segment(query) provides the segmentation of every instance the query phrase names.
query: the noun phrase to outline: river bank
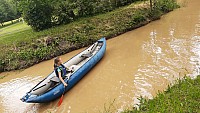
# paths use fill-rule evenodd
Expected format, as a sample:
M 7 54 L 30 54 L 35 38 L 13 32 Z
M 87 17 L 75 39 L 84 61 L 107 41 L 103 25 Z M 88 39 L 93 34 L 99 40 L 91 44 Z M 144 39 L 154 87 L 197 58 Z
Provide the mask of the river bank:
M 95 41 L 102 37 L 106 37 L 106 39 L 111 38 L 128 31 L 142 26 L 147 24 L 152 21 L 160 18 L 164 14 L 178 7 L 178 6 L 174 0 L 163 0 L 166 2 L 158 2 L 158 7 L 151 11 L 147 1 L 145 2 L 138 2 L 125 7 L 120 8 L 114 11 L 108 13 L 86 18 L 83 18 L 69 24 L 53 28 L 39 32 L 34 32 L 33 30 L 29 29 L 22 32 L 11 34 L 1 37 L 1 49 L 2 53 L 0 56 L 0 72 L 6 71 L 15 70 L 26 68 L 45 60 L 50 59 L 56 56 L 64 54 L 69 52 L 89 45 Z
M 188 77 L 186 77 L 181 80 L 177 80 L 176 84 L 172 86 L 168 86 L 168 88 L 163 92 L 158 93 L 158 94 L 154 99 L 150 100 L 144 98 L 140 98 L 140 102 L 139 109 L 138 111 L 136 108 L 132 110 L 127 110 L 122 113 L 155 113 L 159 112 L 164 113 L 168 112 L 171 113 L 178 113 L 176 112 L 185 113 L 198 113 L 200 110 L 200 76 L 196 76 L 198 77 L 196 79 L 192 79 Z

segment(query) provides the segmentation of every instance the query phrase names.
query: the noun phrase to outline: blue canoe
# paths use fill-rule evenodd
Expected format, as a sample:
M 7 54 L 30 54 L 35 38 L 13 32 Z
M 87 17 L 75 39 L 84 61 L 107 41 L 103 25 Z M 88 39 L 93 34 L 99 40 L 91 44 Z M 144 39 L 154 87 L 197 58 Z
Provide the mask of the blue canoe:
M 63 80 L 67 83 L 68 83 L 68 86 L 64 88 L 64 86 L 61 82 L 57 76 L 56 78 L 55 70 L 44 79 L 34 87 L 28 92 L 20 99 L 24 102 L 31 103 L 42 103 L 49 102 L 58 98 L 65 92 L 69 91 L 82 77 L 93 68 L 103 56 L 106 50 L 106 39 L 104 38 L 102 38 L 96 42 L 92 45 L 69 60 L 63 64 L 71 70 L 71 72 L 69 72 L 64 76 L 67 77 Z

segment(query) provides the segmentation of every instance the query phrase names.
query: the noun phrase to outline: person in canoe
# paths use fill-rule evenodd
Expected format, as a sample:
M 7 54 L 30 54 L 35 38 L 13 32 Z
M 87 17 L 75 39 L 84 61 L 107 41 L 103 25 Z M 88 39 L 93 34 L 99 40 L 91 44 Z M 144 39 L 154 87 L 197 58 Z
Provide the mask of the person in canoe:
M 67 86 L 67 83 L 62 79 L 64 79 L 66 74 L 68 73 L 66 72 L 70 72 L 69 69 L 62 64 L 62 61 L 60 57 L 56 57 L 54 60 L 54 69 L 57 77 L 58 77 L 65 87 Z

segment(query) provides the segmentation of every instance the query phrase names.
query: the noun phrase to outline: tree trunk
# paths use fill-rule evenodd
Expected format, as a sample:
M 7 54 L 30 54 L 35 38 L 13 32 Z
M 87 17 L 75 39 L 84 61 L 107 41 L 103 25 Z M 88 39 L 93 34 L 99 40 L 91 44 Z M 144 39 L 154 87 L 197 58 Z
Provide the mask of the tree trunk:
M 152 9 L 153 4 L 152 6 L 152 0 L 150 0 L 150 4 L 151 12 L 153 8 Z

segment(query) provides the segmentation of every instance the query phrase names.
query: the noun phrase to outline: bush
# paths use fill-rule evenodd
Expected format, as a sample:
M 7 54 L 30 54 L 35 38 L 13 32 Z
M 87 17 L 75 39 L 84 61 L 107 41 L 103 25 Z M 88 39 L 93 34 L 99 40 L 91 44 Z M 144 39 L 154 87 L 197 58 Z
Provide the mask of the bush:
M 27 0 L 20 0 L 19 3 L 19 9 L 21 9 L 22 10 L 25 21 L 36 31 L 41 31 L 41 30 L 49 28 L 56 25 L 64 24 L 72 22 L 76 17 L 81 18 L 81 17 L 92 16 L 100 13 L 104 13 L 110 11 L 111 11 L 119 7 L 127 5 L 140 0 Z
M 174 0 L 156 0 L 154 3 L 154 9 L 159 9 L 161 11 L 165 13 L 169 12 L 178 7 L 179 7 L 176 3 L 176 1 Z
M 155 20 L 160 19 L 161 15 L 163 14 L 161 10 L 157 9 L 152 9 L 154 10 L 148 10 L 149 14 L 148 12 L 148 18 L 152 19 L 150 20 Z
M 26 6 L 23 11 L 24 18 L 28 25 L 30 25 L 34 30 L 38 31 L 48 28 L 52 26 L 51 17 L 53 9 L 50 5 L 49 2 L 50 1 L 44 0 L 33 0 L 28 2 L 26 2 Z
M 132 23 L 134 24 L 138 24 L 142 22 L 146 21 L 147 18 L 145 13 L 147 12 L 147 11 L 143 9 L 142 11 L 142 9 L 137 11 L 136 12 L 132 17 Z
M 151 100 L 144 98 L 139 98 L 140 102 L 139 109 L 138 111 L 135 107 L 131 110 L 126 110 L 122 113 L 199 113 L 200 109 L 199 104 L 200 106 L 200 94 L 199 96 L 200 90 L 200 77 L 199 74 L 195 80 L 194 78 L 194 80 L 188 77 L 183 78 L 183 80 L 178 80 L 176 84 L 172 86 L 169 86 L 167 90 L 163 92 L 159 92 L 155 98 Z
M 69 2 L 65 1 L 61 1 L 57 3 L 55 3 L 55 5 L 53 7 L 53 13 L 51 19 L 52 19 L 52 23 L 55 25 L 57 25 L 69 23 L 75 19 L 75 15 L 73 11 L 72 9 L 71 11 L 71 4 L 70 6 Z

